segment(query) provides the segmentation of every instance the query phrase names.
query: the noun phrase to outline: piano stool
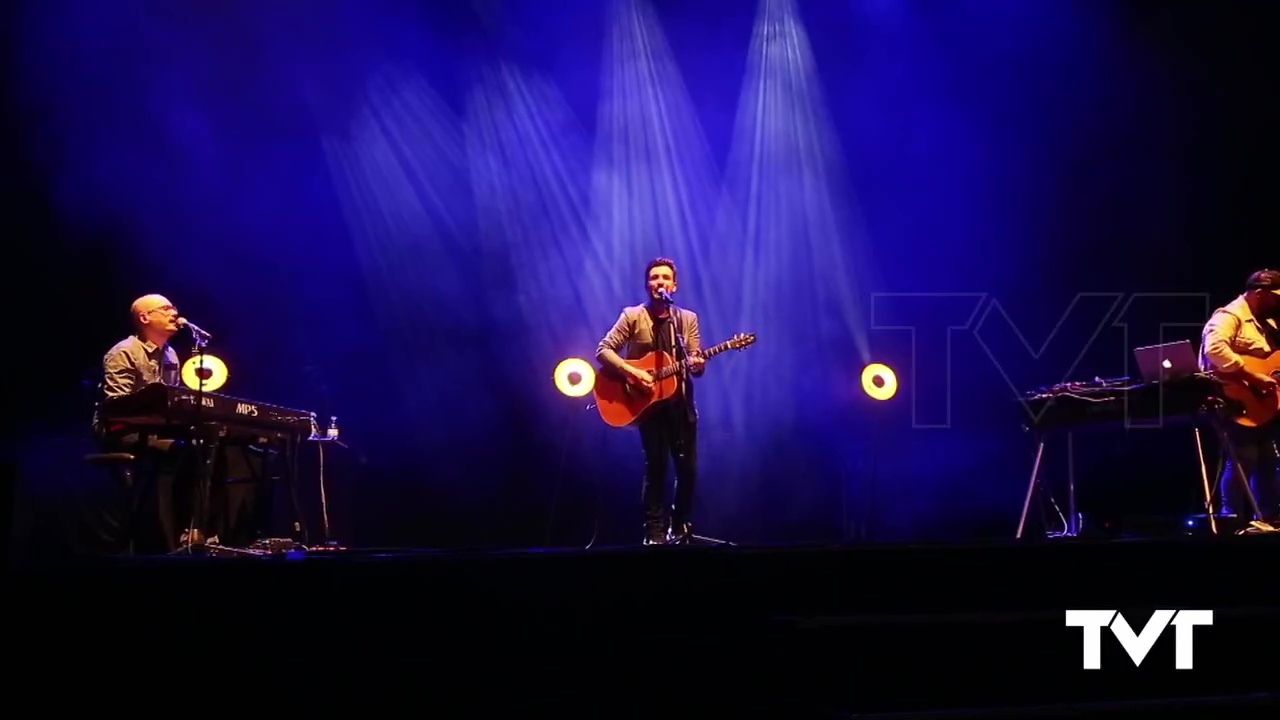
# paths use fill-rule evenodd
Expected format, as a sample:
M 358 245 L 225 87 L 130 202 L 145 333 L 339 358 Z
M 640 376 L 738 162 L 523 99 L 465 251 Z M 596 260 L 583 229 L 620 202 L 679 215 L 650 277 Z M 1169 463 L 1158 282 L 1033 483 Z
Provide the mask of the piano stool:
M 83 460 L 92 465 L 117 468 L 122 473 L 128 485 L 132 486 L 133 464 L 137 458 L 133 453 L 116 452 L 118 453 L 96 453 L 85 455 Z
M 123 486 L 130 493 L 128 514 L 125 519 L 126 531 L 128 537 L 127 552 L 130 556 L 134 553 L 133 530 L 133 524 L 135 520 L 136 506 L 136 500 L 133 496 L 134 480 L 134 463 L 137 459 L 134 454 L 123 452 L 113 453 L 94 453 L 85 455 L 83 459 L 87 463 L 94 466 L 110 468 L 121 481 Z

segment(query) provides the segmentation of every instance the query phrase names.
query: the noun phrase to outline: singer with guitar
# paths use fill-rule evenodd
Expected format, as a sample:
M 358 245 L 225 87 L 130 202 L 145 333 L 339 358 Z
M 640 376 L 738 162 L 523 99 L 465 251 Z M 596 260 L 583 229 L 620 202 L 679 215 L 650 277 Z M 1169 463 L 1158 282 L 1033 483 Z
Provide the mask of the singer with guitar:
M 677 291 L 677 271 L 673 259 L 657 258 L 648 263 L 644 274 L 647 303 L 624 308 L 616 322 L 599 344 L 596 356 L 604 369 L 623 375 L 630 385 L 643 392 L 653 393 L 660 368 L 651 371 L 630 363 L 653 353 L 686 365 L 673 376 L 676 385 L 670 397 L 651 406 L 637 422 L 645 461 L 645 469 L 642 484 L 642 500 L 645 516 L 644 545 L 681 544 L 691 541 L 692 530 L 689 520 L 697 474 L 697 413 L 692 379 L 702 376 L 704 368 L 697 314 L 689 310 L 675 307 L 670 297 Z M 676 481 L 673 505 L 668 516 L 665 501 L 668 458 L 674 463 Z
M 1276 443 L 1280 436 L 1280 422 L 1276 418 L 1280 403 L 1277 385 L 1280 367 L 1280 271 L 1260 270 L 1247 279 L 1245 292 L 1213 313 L 1204 327 L 1201 347 L 1200 368 L 1218 376 L 1224 384 L 1224 393 L 1232 405 L 1227 411 L 1232 421 L 1227 423 L 1227 436 L 1255 495 L 1264 520 L 1274 524 L 1280 517 L 1280 474 L 1277 469 Z M 1229 456 L 1220 481 L 1225 513 L 1246 516 L 1249 512 L 1243 489 L 1234 478 L 1237 471 Z

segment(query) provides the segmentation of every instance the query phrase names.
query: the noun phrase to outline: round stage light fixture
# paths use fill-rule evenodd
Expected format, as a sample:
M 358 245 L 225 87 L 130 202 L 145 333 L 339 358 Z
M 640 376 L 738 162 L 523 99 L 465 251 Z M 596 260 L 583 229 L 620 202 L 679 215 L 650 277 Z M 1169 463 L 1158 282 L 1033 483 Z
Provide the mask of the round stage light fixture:
M 189 388 L 196 391 L 214 392 L 223 386 L 227 381 L 229 374 L 227 366 L 221 359 L 213 355 L 204 354 L 192 356 L 184 363 L 181 370 L 181 376 L 184 384 Z
M 895 396 L 898 386 L 897 378 L 892 369 L 882 363 L 871 363 L 866 366 L 862 372 L 861 379 L 863 390 L 871 398 L 882 401 L 888 400 Z
M 557 389 L 563 394 L 569 397 L 583 397 L 593 390 L 596 376 L 595 369 L 591 364 L 580 358 L 569 358 L 560 362 L 555 369 L 553 377 Z

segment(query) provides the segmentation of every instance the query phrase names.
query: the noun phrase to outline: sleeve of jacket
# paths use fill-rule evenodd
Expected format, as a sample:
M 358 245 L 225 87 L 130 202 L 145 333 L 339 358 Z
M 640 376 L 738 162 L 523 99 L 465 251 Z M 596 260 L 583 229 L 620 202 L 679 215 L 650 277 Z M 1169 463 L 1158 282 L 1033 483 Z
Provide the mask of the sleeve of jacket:
M 1240 332 L 1242 320 L 1230 312 L 1218 311 L 1207 322 L 1203 331 L 1202 344 L 1204 354 L 1217 371 L 1226 372 L 1238 371 L 1243 368 L 1243 362 L 1239 354 L 1231 347 L 1231 340 Z
M 134 389 L 134 366 L 131 356 L 123 350 L 115 349 L 105 355 L 103 362 L 103 390 L 106 397 L 114 397 L 130 394 Z
M 686 323 L 684 329 L 684 340 L 687 352 L 691 354 L 696 354 L 700 352 L 702 348 L 700 336 L 699 322 L 697 314 L 691 311 L 687 311 L 686 316 Z M 705 371 L 705 365 L 700 369 L 690 373 L 695 377 L 700 377 Z
M 624 308 L 613 326 L 601 340 L 597 348 L 596 357 L 600 363 L 620 370 L 626 364 L 624 359 L 619 355 L 619 351 L 626 345 L 632 334 L 632 324 Z

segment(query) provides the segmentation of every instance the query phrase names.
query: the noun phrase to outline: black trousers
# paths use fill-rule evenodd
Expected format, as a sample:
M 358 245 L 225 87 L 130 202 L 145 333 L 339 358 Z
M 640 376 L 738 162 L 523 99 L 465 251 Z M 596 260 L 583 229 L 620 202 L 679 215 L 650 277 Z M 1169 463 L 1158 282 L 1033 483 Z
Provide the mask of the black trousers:
M 1277 468 L 1276 444 L 1280 439 L 1280 424 L 1274 423 L 1268 427 L 1256 428 L 1244 427 L 1228 422 L 1226 426 L 1228 440 L 1246 476 L 1264 519 L 1275 521 L 1280 515 L 1280 473 Z M 1220 483 L 1222 495 L 1225 501 L 1223 513 L 1234 513 L 1243 517 L 1251 517 L 1252 510 L 1239 481 L 1238 473 L 1231 457 L 1227 455 Z
M 675 473 L 674 503 L 669 518 L 673 526 L 688 521 L 691 513 L 697 472 L 697 423 L 687 404 L 677 398 L 656 407 L 638 424 L 645 461 L 642 494 L 646 528 L 653 530 L 666 527 L 668 518 L 666 510 L 666 485 L 669 463 L 674 465 Z
M 192 507 L 194 481 L 198 467 L 198 458 L 188 445 L 181 441 L 151 437 L 144 439 L 136 433 L 99 435 L 101 452 L 112 453 L 127 452 L 135 455 L 137 461 L 129 468 L 118 467 L 107 477 L 95 478 L 92 491 L 84 495 L 81 527 L 88 536 L 81 546 L 91 552 L 125 552 L 130 550 L 143 554 L 163 553 L 176 549 Z
M 182 534 L 191 527 L 197 507 L 200 475 L 204 458 L 195 446 L 186 441 L 148 437 L 145 441 L 136 433 L 99 436 L 101 452 L 130 452 L 138 459 L 127 474 L 119 467 L 110 479 L 99 479 L 83 499 L 80 546 L 92 552 L 116 553 L 130 551 L 142 554 L 169 553 L 180 546 Z M 204 526 L 200 529 L 207 539 L 216 535 L 222 545 L 248 546 L 264 528 L 261 499 L 267 484 L 263 478 L 262 463 L 247 446 L 220 446 L 214 457 Z

